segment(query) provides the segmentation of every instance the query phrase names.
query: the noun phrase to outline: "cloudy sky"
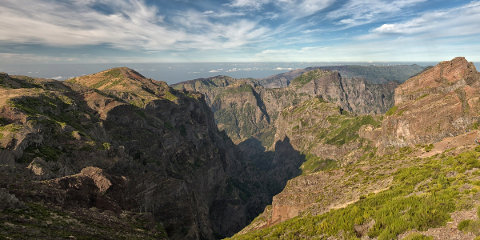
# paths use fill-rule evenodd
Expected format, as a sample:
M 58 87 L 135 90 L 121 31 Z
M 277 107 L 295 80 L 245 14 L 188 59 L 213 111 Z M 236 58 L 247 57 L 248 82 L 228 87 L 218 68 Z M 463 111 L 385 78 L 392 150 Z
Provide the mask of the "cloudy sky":
M 432 61 L 447 60 L 456 56 L 464 56 L 471 61 L 480 61 L 480 1 L 439 0 L 242 0 L 25 0 L 0 0 L 0 63 L 86 63 L 127 62 L 203 62 L 276 61 Z

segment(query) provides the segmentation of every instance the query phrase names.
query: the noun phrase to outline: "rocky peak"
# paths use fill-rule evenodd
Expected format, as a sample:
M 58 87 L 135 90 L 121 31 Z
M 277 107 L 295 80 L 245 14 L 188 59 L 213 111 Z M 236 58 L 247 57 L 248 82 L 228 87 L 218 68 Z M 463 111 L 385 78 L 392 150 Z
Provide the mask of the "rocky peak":
M 479 115 L 480 109 L 478 104 L 480 97 L 480 74 L 476 70 L 475 66 L 461 56 L 450 61 L 442 62 L 418 75 L 409 79 L 395 89 L 395 105 L 386 113 L 387 117 L 383 122 L 381 128 L 367 134 L 371 136 L 372 140 L 376 141 L 378 146 L 405 146 L 413 144 L 428 144 L 437 142 L 446 137 L 456 136 L 478 128 Z
M 469 62 L 463 57 L 457 57 L 449 61 L 444 61 L 431 68 L 428 69 L 414 77 L 411 78 L 396 88 L 395 93 L 395 105 L 400 104 L 406 101 L 415 99 L 429 92 L 438 91 L 448 92 L 452 90 L 452 86 L 455 88 L 473 84 L 479 80 L 479 76 L 473 63 Z
M 174 101 L 178 98 L 165 82 L 161 81 L 158 81 L 146 78 L 135 70 L 123 67 L 106 70 L 98 73 L 73 78 L 66 81 L 69 82 L 79 84 L 91 88 L 97 89 L 122 99 L 129 103 L 139 107 L 145 107 L 148 102 L 159 99 L 164 99 Z

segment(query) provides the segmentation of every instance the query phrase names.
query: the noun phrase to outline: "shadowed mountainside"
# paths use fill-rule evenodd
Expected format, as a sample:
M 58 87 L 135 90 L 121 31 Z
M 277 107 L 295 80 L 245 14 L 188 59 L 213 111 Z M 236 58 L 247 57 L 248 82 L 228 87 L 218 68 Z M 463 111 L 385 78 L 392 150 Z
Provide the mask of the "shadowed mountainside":
M 11 224 L 2 228 L 2 237 L 14 236 L 17 232 L 29 237 L 55 238 L 61 230 L 66 235 L 90 238 L 130 238 L 213 239 L 228 236 L 243 228 L 283 187 L 287 180 L 299 174 L 298 167 L 305 158 L 290 146 L 288 139 L 279 140 L 277 144 L 282 146 L 284 154 L 273 157 L 267 168 L 262 170 L 270 174 L 264 175 L 246 158 L 223 132 L 218 131 L 213 115 L 200 93 L 174 91 L 163 82 L 147 79 L 129 68 L 117 68 L 90 75 L 79 77 L 63 82 L 52 80 L 2 74 L 0 80 L 0 158 L 2 197 L 12 201 L 0 220 Z M 48 232 L 38 233 L 45 221 L 54 221 L 57 227 Z M 126 225 L 122 231 L 118 231 L 118 223 L 123 221 Z M 73 226 L 68 221 L 78 221 L 83 223 Z M 31 220 L 25 222 L 19 221 L 19 217 Z M 100 223 L 102 219 L 110 219 L 108 223 Z M 90 224 L 87 219 L 97 219 Z M 290 167 L 279 167 L 276 163 Z
M 480 149 L 474 140 L 480 133 L 477 129 L 480 81 L 479 75 L 474 66 L 463 58 L 456 58 L 450 61 L 443 62 L 409 79 L 395 90 L 395 105 L 383 116 L 379 116 L 377 122 L 367 121 L 363 125 L 346 124 L 357 141 L 363 144 L 352 154 L 344 155 L 342 165 L 303 174 L 289 181 L 283 191 L 274 197 L 272 206 L 268 206 L 252 223 L 233 238 L 238 239 L 291 239 L 295 238 L 310 239 L 322 238 L 357 239 L 473 239 L 480 234 L 475 229 L 478 223 L 477 210 L 480 206 L 478 199 L 480 164 Z M 318 105 L 308 101 L 296 107 L 289 108 L 283 122 L 289 123 L 281 127 L 297 150 L 296 140 L 315 143 L 320 141 L 311 137 L 320 136 L 330 138 L 322 130 L 322 125 L 313 122 L 313 127 L 302 123 L 302 116 L 307 117 L 322 111 L 315 110 Z M 318 155 L 338 154 L 324 146 L 318 147 L 327 151 Z M 332 123 L 331 114 L 323 118 Z M 309 156 L 302 167 L 307 166 Z M 348 139 L 350 134 L 341 134 Z

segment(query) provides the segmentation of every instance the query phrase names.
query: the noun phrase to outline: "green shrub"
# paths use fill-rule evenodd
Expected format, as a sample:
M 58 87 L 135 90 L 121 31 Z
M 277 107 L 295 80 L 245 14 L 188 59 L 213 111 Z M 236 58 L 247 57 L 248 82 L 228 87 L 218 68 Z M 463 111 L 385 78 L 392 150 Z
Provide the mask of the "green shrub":
M 396 114 L 394 113 L 398 110 L 398 106 L 394 106 L 390 108 L 385 114 L 386 116 L 390 116 Z
M 104 150 L 110 150 L 111 146 L 111 144 L 107 142 L 104 142 L 102 145 Z
M 458 229 L 462 231 L 466 231 L 473 222 L 473 220 L 465 220 L 461 221 L 458 225 Z
M 323 159 L 313 154 L 308 153 L 305 158 L 306 160 L 302 165 L 300 168 L 301 169 L 303 174 L 306 174 L 315 172 L 323 170 L 333 169 L 337 166 L 337 162 L 335 160 L 329 159 Z
M 406 240 L 433 240 L 433 237 L 429 236 L 426 236 L 422 234 L 418 233 L 412 233 L 408 235 L 403 239 Z
M 430 145 L 425 146 L 424 150 L 427 152 L 430 152 L 434 147 L 434 145 L 432 144 L 428 144 Z

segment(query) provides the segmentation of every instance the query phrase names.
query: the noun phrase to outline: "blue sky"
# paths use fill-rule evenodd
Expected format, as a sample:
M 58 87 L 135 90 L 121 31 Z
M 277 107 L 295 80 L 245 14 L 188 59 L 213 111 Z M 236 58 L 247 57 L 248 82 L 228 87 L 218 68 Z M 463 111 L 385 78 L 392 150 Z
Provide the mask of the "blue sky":
M 0 63 L 69 63 L 152 62 L 284 62 L 373 61 L 433 61 L 448 60 L 456 56 L 464 56 L 471 61 L 480 61 L 480 1 L 436 0 L 225 0 L 1 0 L 0 5 Z

